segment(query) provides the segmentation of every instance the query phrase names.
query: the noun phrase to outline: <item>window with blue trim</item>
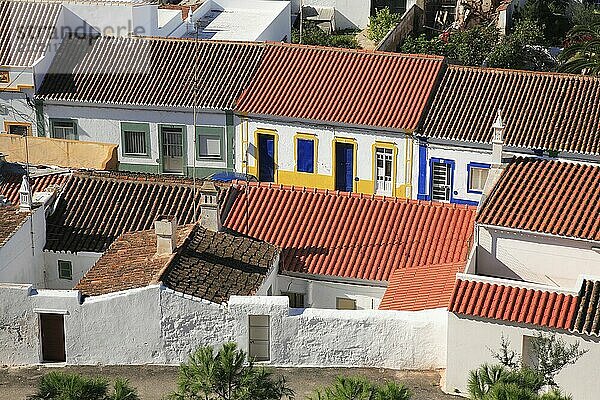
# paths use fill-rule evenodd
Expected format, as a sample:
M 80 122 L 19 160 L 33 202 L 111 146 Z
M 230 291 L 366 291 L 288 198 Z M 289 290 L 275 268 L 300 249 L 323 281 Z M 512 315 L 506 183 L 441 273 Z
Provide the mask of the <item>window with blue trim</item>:
M 313 173 L 314 169 L 315 141 L 311 139 L 304 139 L 298 138 L 296 147 L 297 151 L 296 157 L 297 163 L 297 172 Z

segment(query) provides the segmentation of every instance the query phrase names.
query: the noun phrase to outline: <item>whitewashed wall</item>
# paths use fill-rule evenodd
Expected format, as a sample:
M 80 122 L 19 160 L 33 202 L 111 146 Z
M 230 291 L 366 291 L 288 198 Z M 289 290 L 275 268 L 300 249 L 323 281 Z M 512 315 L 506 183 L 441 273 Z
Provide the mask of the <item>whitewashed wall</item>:
M 34 212 L 30 218 L 26 218 L 23 224 L 11 237 L 4 245 L 0 246 L 0 282 L 25 283 L 34 283 L 38 286 L 43 286 L 43 272 L 44 258 L 42 250 L 45 243 L 46 237 L 45 212 L 44 207 L 38 207 Z
M 48 289 L 60 289 L 67 290 L 72 289 L 97 261 L 102 255 L 102 253 L 86 252 L 73 253 L 69 252 L 55 252 L 45 250 L 43 255 L 44 257 L 45 274 L 44 287 Z M 60 279 L 58 273 L 58 260 L 67 261 L 71 261 L 72 267 L 72 279 Z
M 191 110 L 145 109 L 122 107 L 91 106 L 83 104 L 53 104 L 45 103 L 44 108 L 44 123 L 46 131 L 50 132 L 50 118 L 64 118 L 77 120 L 77 125 L 79 140 L 121 144 L 121 122 L 149 123 L 150 129 L 151 153 L 150 158 L 129 157 L 123 156 L 122 149 L 118 151 L 119 161 L 122 163 L 158 166 L 159 154 L 159 124 L 168 124 L 186 125 L 187 155 L 188 166 L 193 165 L 194 149 L 194 143 L 193 114 Z M 197 125 L 221 126 L 226 127 L 226 117 L 224 113 L 209 113 L 203 112 L 197 114 Z M 226 168 L 226 161 L 196 161 L 196 167 Z M 226 148 L 226 153 L 230 150 Z
M 303 3 L 306 6 L 335 7 L 335 18 L 336 28 L 341 30 L 346 29 L 363 29 L 368 26 L 371 9 L 371 0 L 304 0 Z M 300 0 L 294 0 L 295 9 L 299 11 Z
M 277 276 L 277 294 L 284 292 L 303 293 L 305 300 L 305 307 L 328 309 L 336 309 L 336 297 L 351 299 L 356 300 L 357 310 L 367 310 L 378 309 L 380 303 L 386 289 L 382 281 L 372 285 L 344 283 L 294 277 L 283 275 Z
M 271 365 L 286 366 L 361 366 L 403 369 L 428 369 L 444 367 L 446 358 L 446 310 L 435 310 L 418 312 L 374 311 L 346 311 L 313 309 L 290 310 L 287 297 L 232 297 L 227 305 L 218 305 L 186 296 L 158 286 L 152 286 L 87 299 L 80 305 L 78 291 L 34 290 L 30 285 L 0 285 L 0 363 L 11 365 L 35 364 L 39 362 L 40 345 L 38 330 L 38 313 L 51 311 L 65 313 L 66 356 L 68 364 L 177 364 L 186 359 L 188 353 L 200 346 L 218 346 L 227 341 L 235 340 L 244 350 L 248 351 L 248 315 L 271 315 Z
M 478 236 L 477 257 L 477 273 L 479 274 L 538 283 L 572 289 L 576 285 L 579 275 L 597 275 L 600 268 L 600 252 L 592 249 L 598 247 L 598 243 L 594 242 L 555 237 L 548 235 L 539 235 L 521 232 L 513 232 L 488 227 L 478 226 L 477 231 Z
M 0 132 L 7 133 L 5 129 L 5 122 L 18 122 L 31 124 L 32 133 L 36 135 L 36 114 L 35 109 L 28 104 L 26 100 L 26 96 L 33 98 L 34 93 L 32 89 L 23 89 L 23 92 L 10 92 L 6 91 L 0 92 Z M 30 73 L 25 73 L 24 76 L 31 79 L 31 82 L 26 84 L 33 85 L 33 75 Z M 10 161 L 10 154 L 7 154 L 8 161 Z M 23 76 L 19 78 L 20 80 Z
M 449 312 L 448 331 L 448 353 L 445 390 L 449 393 L 467 393 L 466 386 L 469 372 L 483 363 L 494 363 L 490 350 L 498 350 L 503 336 L 510 341 L 513 349 L 519 353 L 523 353 L 523 335 L 535 336 L 540 332 L 549 334 L 552 333 L 541 328 L 534 328 L 523 325 L 505 323 L 498 321 L 464 318 Z M 573 394 L 573 400 L 596 400 L 600 391 L 600 382 L 597 364 L 600 357 L 600 347 L 599 338 L 595 337 L 573 335 L 563 331 L 557 335 L 569 343 L 580 342 L 582 348 L 590 350 L 574 365 L 568 366 L 557 376 L 557 382 L 563 391 Z

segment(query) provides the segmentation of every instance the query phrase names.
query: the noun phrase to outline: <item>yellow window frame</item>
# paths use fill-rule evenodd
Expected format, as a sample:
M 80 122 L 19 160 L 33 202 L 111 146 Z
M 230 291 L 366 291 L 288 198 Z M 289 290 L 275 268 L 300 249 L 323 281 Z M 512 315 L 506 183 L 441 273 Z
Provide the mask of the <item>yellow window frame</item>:
M 276 130 L 264 128 L 259 128 L 254 131 L 254 146 L 256 150 L 255 159 L 255 165 L 253 169 L 254 174 L 258 179 L 260 160 L 259 162 L 258 136 L 261 134 L 272 135 L 274 138 L 274 183 L 278 183 L 278 174 L 279 170 L 278 159 L 278 151 L 279 147 L 278 144 L 279 140 L 279 136 Z
M 296 133 L 294 136 L 294 172 L 304 174 L 310 175 L 318 173 L 318 163 L 317 165 L 318 157 L 318 138 L 315 134 L 303 133 Z M 314 168 L 312 173 L 308 172 L 298 171 L 297 148 L 298 139 L 309 140 L 313 141 L 314 151 L 314 158 L 313 162 Z

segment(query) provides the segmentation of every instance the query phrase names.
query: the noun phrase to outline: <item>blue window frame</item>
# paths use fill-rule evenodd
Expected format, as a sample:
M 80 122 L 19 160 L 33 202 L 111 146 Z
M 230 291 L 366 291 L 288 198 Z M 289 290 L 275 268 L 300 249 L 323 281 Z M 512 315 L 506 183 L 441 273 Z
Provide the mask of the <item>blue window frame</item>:
M 490 164 L 472 162 L 467 165 L 467 180 L 466 184 L 467 189 L 467 193 L 481 194 L 483 191 L 483 184 L 485 184 L 485 178 L 487 178 L 487 171 L 488 173 L 491 166 Z
M 314 140 L 298 138 L 297 141 L 297 153 L 296 157 L 297 161 L 297 171 L 300 172 L 310 173 L 314 173 L 314 166 L 315 144 Z

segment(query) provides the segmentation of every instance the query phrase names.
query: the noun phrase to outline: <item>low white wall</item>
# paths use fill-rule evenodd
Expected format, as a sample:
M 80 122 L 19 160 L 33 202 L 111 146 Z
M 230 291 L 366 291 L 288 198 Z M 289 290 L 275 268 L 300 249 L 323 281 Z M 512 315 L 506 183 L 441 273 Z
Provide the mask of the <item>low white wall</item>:
M 597 275 L 600 264 L 600 253 L 591 248 L 598 247 L 597 243 L 550 236 L 513 232 L 481 226 L 477 229 L 478 235 L 477 258 L 477 273 L 502 278 L 521 280 L 572 289 L 576 285 L 579 275 Z
M 287 297 L 232 297 L 227 305 L 218 305 L 155 286 L 90 298 L 80 304 L 78 291 L 35 290 L 29 285 L 0 285 L 0 363 L 10 365 L 34 364 L 39 362 L 40 349 L 37 312 L 59 311 L 65 314 L 66 351 L 68 364 L 177 364 L 186 360 L 188 354 L 200 346 L 218 346 L 228 341 L 235 340 L 243 350 L 248 350 L 248 315 L 270 315 L 271 356 L 270 365 L 285 366 L 316 366 L 381 367 L 401 369 L 428 369 L 444 367 L 446 356 L 446 310 L 434 310 L 419 312 L 373 311 L 347 311 L 312 309 L 289 309 Z
M 363 29 L 368 26 L 371 9 L 371 1 L 359 0 L 305 0 L 303 4 L 306 6 L 335 7 L 335 20 L 336 28 L 341 30 L 348 29 Z
M 495 363 L 490 350 L 498 350 L 503 336 L 511 342 L 511 348 L 521 354 L 523 350 L 523 336 L 535 336 L 540 332 L 548 332 L 541 328 L 535 329 L 523 325 L 504 323 L 500 321 L 494 321 L 462 318 L 449 312 L 448 328 L 448 353 L 445 390 L 449 393 L 467 393 L 466 386 L 469 372 L 484 363 Z M 557 377 L 557 382 L 563 391 L 572 394 L 574 400 L 596 400 L 600 391 L 597 362 L 600 357 L 600 349 L 599 338 L 574 335 L 564 332 L 557 335 L 569 343 L 580 342 L 581 348 L 590 350 L 574 365 L 567 366 Z

